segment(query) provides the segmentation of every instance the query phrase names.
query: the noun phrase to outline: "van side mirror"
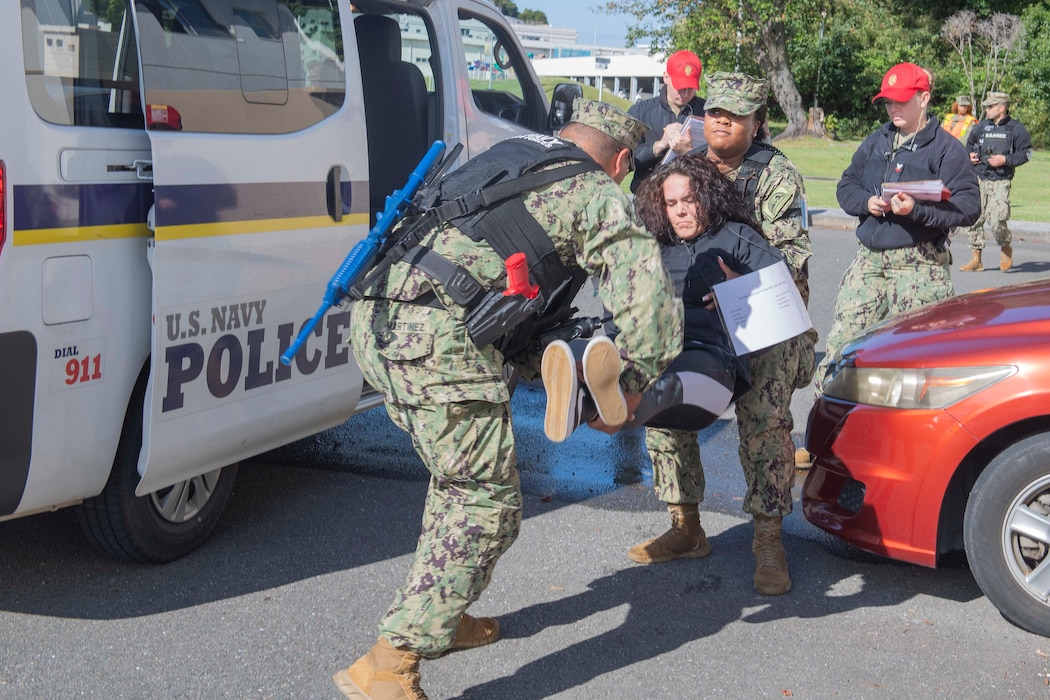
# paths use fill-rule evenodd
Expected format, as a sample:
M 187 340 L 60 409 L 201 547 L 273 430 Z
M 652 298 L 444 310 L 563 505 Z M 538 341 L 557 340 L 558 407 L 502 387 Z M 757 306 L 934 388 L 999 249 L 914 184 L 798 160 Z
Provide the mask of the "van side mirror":
M 574 100 L 583 97 L 583 90 L 581 85 L 577 83 L 558 83 L 552 94 L 550 111 L 548 117 L 548 129 L 553 133 L 560 130 L 569 123 L 572 115 Z

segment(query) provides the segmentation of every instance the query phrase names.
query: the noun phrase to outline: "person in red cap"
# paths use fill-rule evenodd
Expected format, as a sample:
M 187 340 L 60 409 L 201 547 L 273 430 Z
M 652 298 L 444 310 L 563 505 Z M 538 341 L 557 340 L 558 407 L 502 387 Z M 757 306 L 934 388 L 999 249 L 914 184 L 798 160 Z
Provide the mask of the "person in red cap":
M 981 214 L 979 183 L 962 144 L 926 115 L 931 96 L 929 73 L 914 63 L 901 63 L 888 70 L 873 102 L 882 99 L 890 119 L 862 142 L 837 185 L 837 201 L 846 213 L 860 218 L 856 233 L 860 243 L 856 256 L 840 282 L 832 325 L 826 340 L 826 352 L 817 369 L 817 393 L 842 369 L 839 353 L 858 333 L 887 317 L 954 295 L 950 266 L 949 235 L 953 227 L 970 226 Z M 951 195 L 943 201 L 920 200 L 902 192 L 884 193 L 884 185 L 925 180 L 940 180 Z
M 693 52 L 682 50 L 672 54 L 667 61 L 663 78 L 664 86 L 656 96 L 635 103 L 627 113 L 650 128 L 634 151 L 636 168 L 630 191 L 636 192 L 642 181 L 663 161 L 669 150 L 681 155 L 705 144 L 702 129 L 697 129 L 697 133 L 682 133 L 683 125 L 690 116 L 703 120 L 705 113 L 704 99 L 697 96 L 702 70 L 702 62 Z

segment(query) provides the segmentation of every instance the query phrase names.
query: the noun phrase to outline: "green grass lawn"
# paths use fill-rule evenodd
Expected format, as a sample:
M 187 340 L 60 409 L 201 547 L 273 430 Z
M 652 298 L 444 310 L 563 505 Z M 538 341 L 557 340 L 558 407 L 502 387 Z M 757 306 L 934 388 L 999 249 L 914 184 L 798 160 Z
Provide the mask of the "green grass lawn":
M 837 182 L 859 145 L 860 141 L 834 141 L 805 137 L 799 139 L 783 140 L 775 143 L 796 165 L 804 177 L 807 194 L 807 203 L 811 209 L 838 207 L 835 192 Z M 1050 153 L 1037 151 L 1030 162 L 1016 170 L 1011 193 L 1011 218 L 1020 221 L 1050 222 Z
M 836 141 L 811 137 L 797 138 L 774 143 L 797 165 L 805 180 L 808 206 L 812 209 L 838 207 L 835 192 L 837 182 L 861 141 Z M 1011 218 L 1015 220 L 1050 223 L 1050 152 L 1037 151 L 1030 162 L 1017 169 L 1011 192 Z M 602 100 L 626 110 L 631 103 L 618 97 L 610 91 L 603 91 Z M 492 89 L 521 93 L 516 81 L 493 81 Z M 549 98 L 556 84 L 567 79 L 543 77 L 541 83 Z M 587 99 L 598 99 L 598 88 L 583 85 L 584 95 Z M 781 132 L 786 124 L 770 123 L 773 134 Z M 487 89 L 488 82 L 472 81 L 472 88 Z M 621 185 L 629 192 L 630 175 Z

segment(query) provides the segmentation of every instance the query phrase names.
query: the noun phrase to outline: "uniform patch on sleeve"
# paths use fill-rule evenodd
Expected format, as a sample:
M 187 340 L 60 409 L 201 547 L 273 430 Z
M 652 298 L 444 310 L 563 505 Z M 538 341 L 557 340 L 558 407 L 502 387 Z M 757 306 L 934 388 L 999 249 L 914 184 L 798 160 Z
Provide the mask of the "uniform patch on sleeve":
M 775 220 L 779 218 L 795 203 L 797 195 L 797 190 L 788 183 L 782 183 L 765 198 L 761 207 L 764 220 L 769 221 Z

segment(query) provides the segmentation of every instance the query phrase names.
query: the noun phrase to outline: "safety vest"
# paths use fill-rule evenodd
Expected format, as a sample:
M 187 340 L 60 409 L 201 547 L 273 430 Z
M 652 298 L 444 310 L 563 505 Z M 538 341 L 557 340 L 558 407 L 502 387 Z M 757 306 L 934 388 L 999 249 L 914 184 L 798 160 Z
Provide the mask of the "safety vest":
M 947 132 L 965 144 L 970 128 L 979 121 L 972 115 L 949 115 L 945 120 L 942 126 Z

